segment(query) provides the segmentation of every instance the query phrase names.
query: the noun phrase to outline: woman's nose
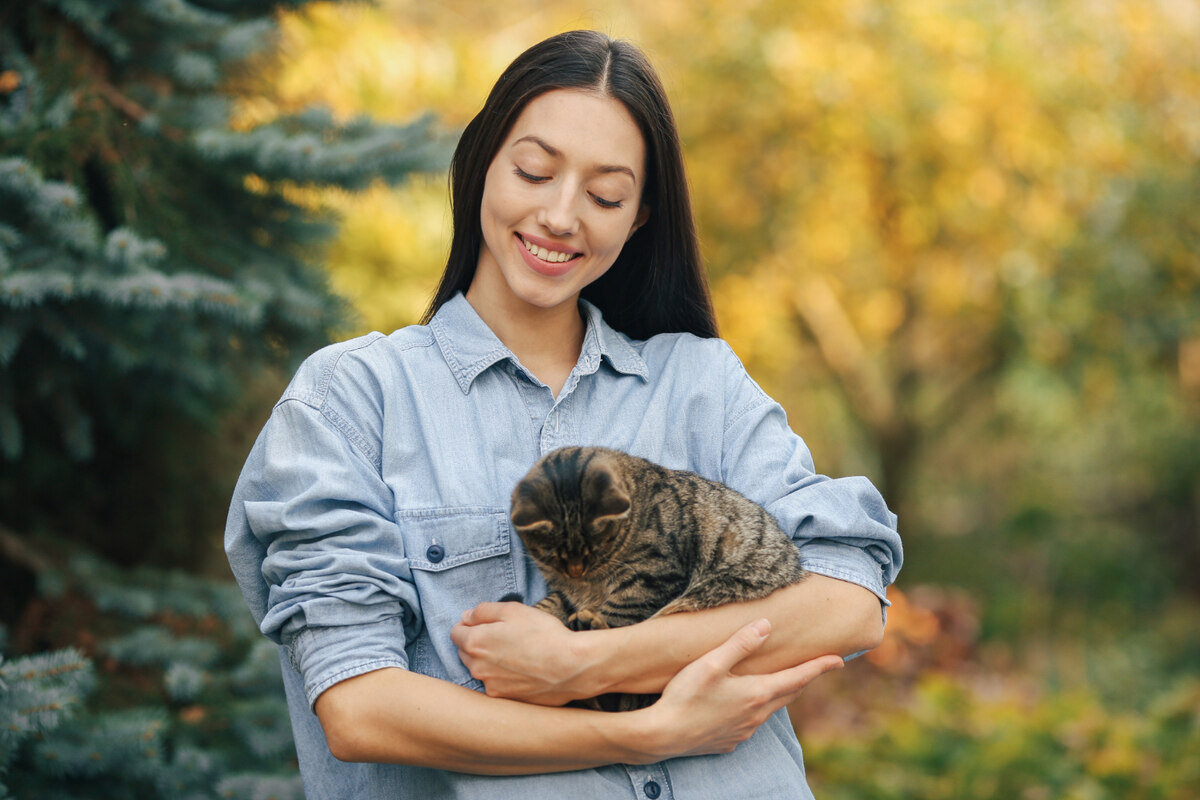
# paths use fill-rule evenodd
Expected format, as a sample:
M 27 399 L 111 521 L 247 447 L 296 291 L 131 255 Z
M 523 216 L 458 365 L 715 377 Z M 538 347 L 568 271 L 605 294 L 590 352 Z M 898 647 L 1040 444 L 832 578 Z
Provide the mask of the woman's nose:
M 540 222 L 546 229 L 550 233 L 557 236 L 569 236 L 577 232 L 579 223 L 576 192 L 571 187 L 564 185 L 546 198 L 547 202 L 542 208 Z

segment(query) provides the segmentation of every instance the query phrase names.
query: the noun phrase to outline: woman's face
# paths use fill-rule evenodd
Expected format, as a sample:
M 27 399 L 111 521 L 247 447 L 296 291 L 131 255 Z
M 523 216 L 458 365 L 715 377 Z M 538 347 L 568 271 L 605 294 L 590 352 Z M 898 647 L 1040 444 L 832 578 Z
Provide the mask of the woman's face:
M 582 289 L 610 268 L 627 240 L 648 215 L 640 201 L 645 179 L 645 146 L 640 131 L 626 108 L 614 98 L 583 90 L 554 90 L 534 98 L 523 110 L 492 161 L 486 174 L 481 206 L 482 245 L 471 289 L 472 299 L 508 307 L 524 305 L 547 309 L 575 303 Z

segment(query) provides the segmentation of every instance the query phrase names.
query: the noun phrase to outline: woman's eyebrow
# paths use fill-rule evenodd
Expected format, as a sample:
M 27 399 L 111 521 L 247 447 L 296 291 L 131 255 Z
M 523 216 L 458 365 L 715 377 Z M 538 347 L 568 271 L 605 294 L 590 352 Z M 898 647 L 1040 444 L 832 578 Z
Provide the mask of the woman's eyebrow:
M 535 135 L 527 135 L 513 142 L 513 146 L 525 142 L 531 142 L 536 144 L 552 157 L 557 157 L 561 156 L 561 152 L 544 140 Z M 620 165 L 600 165 L 596 167 L 596 171 L 603 173 L 623 173 L 627 175 L 636 182 L 636 177 L 632 169 L 626 166 Z

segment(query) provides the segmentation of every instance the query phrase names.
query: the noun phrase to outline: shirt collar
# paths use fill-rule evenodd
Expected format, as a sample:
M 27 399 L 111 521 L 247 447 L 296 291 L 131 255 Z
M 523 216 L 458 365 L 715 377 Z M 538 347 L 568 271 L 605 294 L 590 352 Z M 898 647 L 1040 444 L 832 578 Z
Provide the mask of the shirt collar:
M 584 313 L 587 327 L 580 360 L 590 355 L 604 357 L 614 369 L 622 374 L 635 375 L 645 380 L 649 380 L 649 372 L 647 364 L 637 350 L 631 346 L 628 339 L 607 324 L 603 319 L 601 311 L 587 300 L 580 299 L 580 306 Z
M 464 394 L 468 392 L 475 378 L 492 365 L 507 359 L 518 365 L 516 357 L 495 335 L 460 292 L 441 306 L 428 325 L 432 334 Z M 584 341 L 577 367 L 586 372 L 595 372 L 602 357 L 618 372 L 650 379 L 647 364 L 625 337 L 606 324 L 599 309 L 582 299 L 579 306 L 584 313 L 586 327 Z

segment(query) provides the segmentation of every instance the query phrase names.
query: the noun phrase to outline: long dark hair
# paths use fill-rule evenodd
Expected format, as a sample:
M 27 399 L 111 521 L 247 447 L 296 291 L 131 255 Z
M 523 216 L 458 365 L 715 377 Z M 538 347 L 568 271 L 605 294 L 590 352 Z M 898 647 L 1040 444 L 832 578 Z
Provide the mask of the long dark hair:
M 647 178 L 642 200 L 650 209 L 650 216 L 625 245 L 611 268 L 582 291 L 582 296 L 599 307 L 609 325 L 638 340 L 663 332 L 690 332 L 702 337 L 715 337 L 718 330 L 701 261 L 676 125 L 663 87 L 645 55 L 635 46 L 594 31 L 581 30 L 559 34 L 531 47 L 513 61 L 496 82 L 481 111 L 467 125 L 455 151 L 449 172 L 454 231 L 446 268 L 423 321 L 428 322 L 439 308 L 459 291 L 465 292 L 473 279 L 482 243 L 480 213 L 485 177 L 491 163 L 523 108 L 536 97 L 551 90 L 569 88 L 599 91 L 621 102 L 637 123 L 645 141 Z

